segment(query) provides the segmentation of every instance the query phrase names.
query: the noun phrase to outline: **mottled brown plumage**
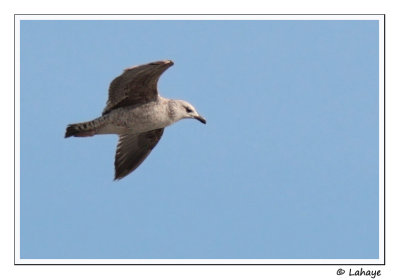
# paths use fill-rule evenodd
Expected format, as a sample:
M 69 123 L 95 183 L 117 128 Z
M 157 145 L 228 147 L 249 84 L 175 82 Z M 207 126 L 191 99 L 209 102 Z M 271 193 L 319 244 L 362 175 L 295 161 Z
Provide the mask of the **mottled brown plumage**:
M 68 125 L 66 130 L 65 137 L 82 137 L 91 136 L 99 134 L 119 134 L 119 141 L 117 147 L 114 165 L 115 165 L 115 179 L 121 179 L 136 169 L 146 158 L 161 138 L 165 127 L 170 125 L 184 118 L 194 118 L 206 124 L 205 119 L 197 113 L 193 106 L 185 101 L 168 99 L 158 96 L 157 83 L 162 73 L 174 63 L 168 59 L 163 61 L 158 61 L 143 65 L 135 66 L 127 69 L 119 76 L 112 81 L 109 88 L 109 97 L 105 108 L 103 111 L 102 116 L 91 121 L 87 122 L 72 124 Z
M 109 97 L 102 115 L 106 114 L 112 110 L 120 107 L 124 107 L 132 105 L 140 105 L 157 99 L 158 94 L 157 87 L 157 83 L 162 73 L 174 64 L 169 59 L 164 61 L 159 61 L 143 65 L 135 66 L 127 69 L 119 76 L 112 81 L 109 88 Z
M 146 132 L 138 135 L 126 134 L 120 135 L 115 158 L 115 179 L 120 179 L 127 175 L 138 167 L 145 159 L 149 155 L 151 151 L 156 145 L 161 138 L 164 130 L 163 128 Z

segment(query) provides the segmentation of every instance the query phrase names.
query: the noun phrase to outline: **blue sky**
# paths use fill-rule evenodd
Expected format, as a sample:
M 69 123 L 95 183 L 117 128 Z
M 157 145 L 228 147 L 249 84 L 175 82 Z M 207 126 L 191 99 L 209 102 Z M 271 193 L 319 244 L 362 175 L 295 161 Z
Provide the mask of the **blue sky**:
M 239 258 L 293 259 L 326 258 L 378 258 L 378 21 L 21 21 L 21 258 Z M 166 129 L 162 139 L 147 159 L 135 172 L 118 182 L 113 181 L 113 166 L 117 135 L 63 139 L 66 124 L 90 120 L 100 115 L 106 101 L 108 85 L 124 68 L 161 59 L 172 59 L 176 64 L 165 72 L 159 82 L 159 92 L 166 97 L 188 100 L 207 120 L 207 126 L 192 120 L 184 120 Z

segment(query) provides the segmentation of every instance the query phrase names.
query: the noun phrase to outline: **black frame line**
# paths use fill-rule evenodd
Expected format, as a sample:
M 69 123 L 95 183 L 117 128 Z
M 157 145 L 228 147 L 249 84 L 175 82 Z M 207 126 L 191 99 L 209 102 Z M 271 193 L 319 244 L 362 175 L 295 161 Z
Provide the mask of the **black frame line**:
M 186 266 L 190 265 L 199 266 L 208 266 L 206 265 L 216 266 L 220 265 L 227 266 L 261 266 L 259 265 L 268 266 L 386 266 L 386 14 L 14 14 L 14 265 L 31 266 L 55 265 L 66 266 L 83 266 L 87 265 L 94 266 L 103 265 L 108 266 L 131 265 L 135 266 L 142 265 L 148 266 L 149 265 L 161 266 L 170 265 L 174 266 L 181 265 Z M 331 264 L 309 263 L 305 264 L 295 263 L 264 264 L 256 263 L 251 264 L 247 263 L 228 264 L 206 263 L 192 263 L 188 264 L 172 263 L 149 263 L 145 264 L 133 263 L 122 263 L 118 264 L 110 263 L 66 263 L 62 264 L 44 263 L 32 264 L 34 263 L 16 263 L 16 218 L 16 206 L 15 202 L 16 196 L 15 192 L 16 186 L 16 171 L 15 156 L 16 146 L 15 141 L 16 137 L 15 108 L 16 102 L 15 98 L 16 94 L 16 89 L 15 85 L 16 79 L 15 71 L 16 67 L 16 16 L 31 16 L 29 15 L 36 16 L 148 16 L 152 15 L 157 16 L 198 16 L 207 15 L 216 16 L 230 16 L 228 15 L 238 16 L 242 15 L 255 16 L 259 15 L 264 16 L 279 16 L 284 15 L 291 16 L 302 15 L 323 16 L 348 15 L 361 16 L 366 15 L 379 16 L 383 16 L 383 111 L 383 166 L 383 222 L 383 263 L 372 264 L 348 263 L 342 264 L 344 263 Z

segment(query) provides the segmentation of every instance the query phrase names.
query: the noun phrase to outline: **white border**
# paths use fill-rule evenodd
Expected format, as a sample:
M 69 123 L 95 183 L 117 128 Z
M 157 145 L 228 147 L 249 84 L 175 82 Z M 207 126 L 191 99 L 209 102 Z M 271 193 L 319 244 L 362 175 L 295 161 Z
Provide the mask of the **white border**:
M 19 262 L 16 260 L 20 260 L 20 21 L 15 18 L 15 59 L 15 71 L 14 75 L 15 79 L 15 94 L 14 98 L 15 102 L 15 125 L 14 123 L 15 129 L 15 168 L 15 184 L 14 188 L 15 200 L 14 204 L 15 222 L 15 239 L 14 243 L 15 257 L 15 263 Z
M 332 264 L 336 265 L 343 264 L 384 264 L 384 197 L 385 193 L 384 186 L 384 15 L 158 15 L 153 15 L 15 15 L 15 111 L 15 264 Z M 22 20 L 378 20 L 379 22 L 379 258 L 377 259 L 21 259 L 20 256 L 20 21 Z
M 384 18 L 382 15 L 382 19 L 379 20 L 379 259 L 384 261 L 385 247 L 384 240 L 385 242 L 385 211 L 385 156 L 384 152 L 385 142 L 384 144 L 385 138 L 385 102 L 384 97 L 385 91 L 385 59 L 385 25 Z
M 163 15 L 159 14 L 129 15 L 104 15 L 100 14 L 86 15 L 74 15 L 62 14 L 60 15 L 16 15 L 16 21 L 21 20 L 376 20 L 383 21 L 384 17 L 383 15 L 266 15 L 248 14 L 239 15 L 217 15 L 219 14 L 211 15 L 172 15 L 167 14 Z
M 300 264 L 307 265 L 305 264 L 321 265 L 332 264 L 330 265 L 347 264 L 364 264 L 373 265 L 382 264 L 384 263 L 373 259 L 20 259 L 16 260 L 16 264 L 205 264 L 218 264 L 222 265 L 229 264 L 246 264 L 265 265 L 287 264 L 289 265 Z

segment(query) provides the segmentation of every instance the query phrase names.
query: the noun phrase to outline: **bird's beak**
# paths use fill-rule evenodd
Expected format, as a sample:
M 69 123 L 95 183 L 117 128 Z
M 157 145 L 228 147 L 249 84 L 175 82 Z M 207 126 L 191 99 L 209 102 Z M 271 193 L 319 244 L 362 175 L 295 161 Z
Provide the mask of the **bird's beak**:
M 206 119 L 199 115 L 194 117 L 194 118 L 198 120 L 204 124 L 206 124 Z

